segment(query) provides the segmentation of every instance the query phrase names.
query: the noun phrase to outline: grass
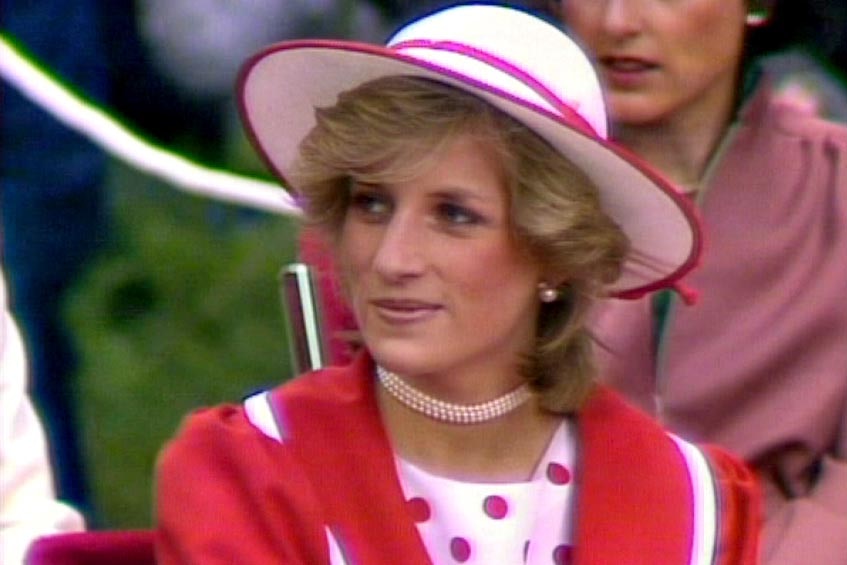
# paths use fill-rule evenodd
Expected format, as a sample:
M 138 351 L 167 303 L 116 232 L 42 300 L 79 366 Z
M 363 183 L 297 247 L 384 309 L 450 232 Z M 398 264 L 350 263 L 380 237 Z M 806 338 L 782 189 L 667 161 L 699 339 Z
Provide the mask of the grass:
M 279 268 L 295 258 L 296 224 L 290 219 L 255 213 L 178 192 L 115 164 L 109 183 L 114 201 L 114 243 L 75 286 L 67 305 L 67 317 L 77 339 L 82 361 L 78 377 L 82 425 L 100 526 L 108 528 L 147 527 L 152 524 L 153 478 L 156 455 L 188 412 L 200 406 L 239 400 L 247 393 L 276 384 L 290 376 L 286 335 L 275 282 Z

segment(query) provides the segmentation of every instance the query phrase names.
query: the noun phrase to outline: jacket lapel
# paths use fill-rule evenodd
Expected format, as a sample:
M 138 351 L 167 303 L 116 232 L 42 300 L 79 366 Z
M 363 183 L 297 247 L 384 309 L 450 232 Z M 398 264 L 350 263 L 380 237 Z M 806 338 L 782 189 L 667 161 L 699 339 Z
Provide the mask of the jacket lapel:
M 658 424 L 628 405 L 610 390 L 600 387 L 578 415 L 580 446 L 578 471 L 577 520 L 575 563 L 582 565 L 617 563 L 638 564 L 672 563 L 677 564 L 688 563 L 693 530 L 692 493 L 687 468 L 673 441 Z
M 293 449 L 311 479 L 329 522 L 328 526 L 348 563 L 373 565 L 402 563 L 412 565 L 432 565 L 408 510 L 396 470 L 393 453 L 379 417 L 373 386 L 373 366 L 369 357 L 361 354 L 346 368 L 332 368 L 297 379 L 274 393 L 274 404 L 281 427 L 286 431 L 283 441 Z

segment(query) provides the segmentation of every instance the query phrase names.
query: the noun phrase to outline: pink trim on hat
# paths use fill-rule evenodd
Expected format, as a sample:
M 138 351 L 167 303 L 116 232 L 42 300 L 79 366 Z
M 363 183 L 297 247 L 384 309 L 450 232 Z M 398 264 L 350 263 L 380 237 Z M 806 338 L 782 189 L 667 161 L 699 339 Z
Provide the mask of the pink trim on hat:
M 493 54 L 459 42 L 450 41 L 418 39 L 400 42 L 390 46 L 391 49 L 400 52 L 405 49 L 419 48 L 456 53 L 476 60 L 495 68 L 525 84 L 543 99 L 549 103 L 564 116 L 570 125 L 582 133 L 594 137 L 601 137 L 582 115 L 545 85 L 523 69 Z M 453 73 L 457 71 L 450 69 Z

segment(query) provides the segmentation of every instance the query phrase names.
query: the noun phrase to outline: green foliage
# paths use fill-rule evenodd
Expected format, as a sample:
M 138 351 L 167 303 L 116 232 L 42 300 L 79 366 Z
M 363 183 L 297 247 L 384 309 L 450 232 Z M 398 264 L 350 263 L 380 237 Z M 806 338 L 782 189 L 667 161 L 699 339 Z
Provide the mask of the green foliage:
M 76 286 L 67 306 L 68 318 L 81 351 L 79 398 L 90 470 L 102 526 L 112 528 L 147 527 L 152 523 L 154 466 L 156 455 L 187 413 L 196 408 L 226 401 L 238 402 L 245 394 L 279 383 L 290 375 L 287 343 L 276 283 L 278 269 L 295 258 L 296 222 L 290 219 L 252 212 L 178 192 L 116 165 L 110 183 L 113 198 L 115 245 L 99 259 Z

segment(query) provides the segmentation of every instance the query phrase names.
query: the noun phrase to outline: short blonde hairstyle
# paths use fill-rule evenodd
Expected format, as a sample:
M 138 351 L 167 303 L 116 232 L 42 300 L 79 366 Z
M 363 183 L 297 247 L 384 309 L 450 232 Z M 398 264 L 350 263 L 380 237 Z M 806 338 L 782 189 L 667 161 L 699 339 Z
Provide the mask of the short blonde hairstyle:
M 515 241 L 537 260 L 553 285 L 560 284 L 560 300 L 542 304 L 538 321 L 536 349 L 522 363 L 522 374 L 540 395 L 543 407 L 555 413 L 569 413 L 578 409 L 593 387 L 595 373 L 591 338 L 584 323 L 589 309 L 604 287 L 618 278 L 629 245 L 624 233 L 602 210 L 596 186 L 572 163 L 531 130 L 479 98 L 439 82 L 413 77 L 392 76 L 369 82 L 342 94 L 334 106 L 317 110 L 317 124 L 301 144 L 299 156 L 287 181 L 304 197 L 306 224 L 318 228 L 336 243 L 348 208 L 351 182 L 385 183 L 413 177 L 438 158 L 439 149 L 460 134 L 478 135 L 498 151 L 508 180 L 510 225 Z

